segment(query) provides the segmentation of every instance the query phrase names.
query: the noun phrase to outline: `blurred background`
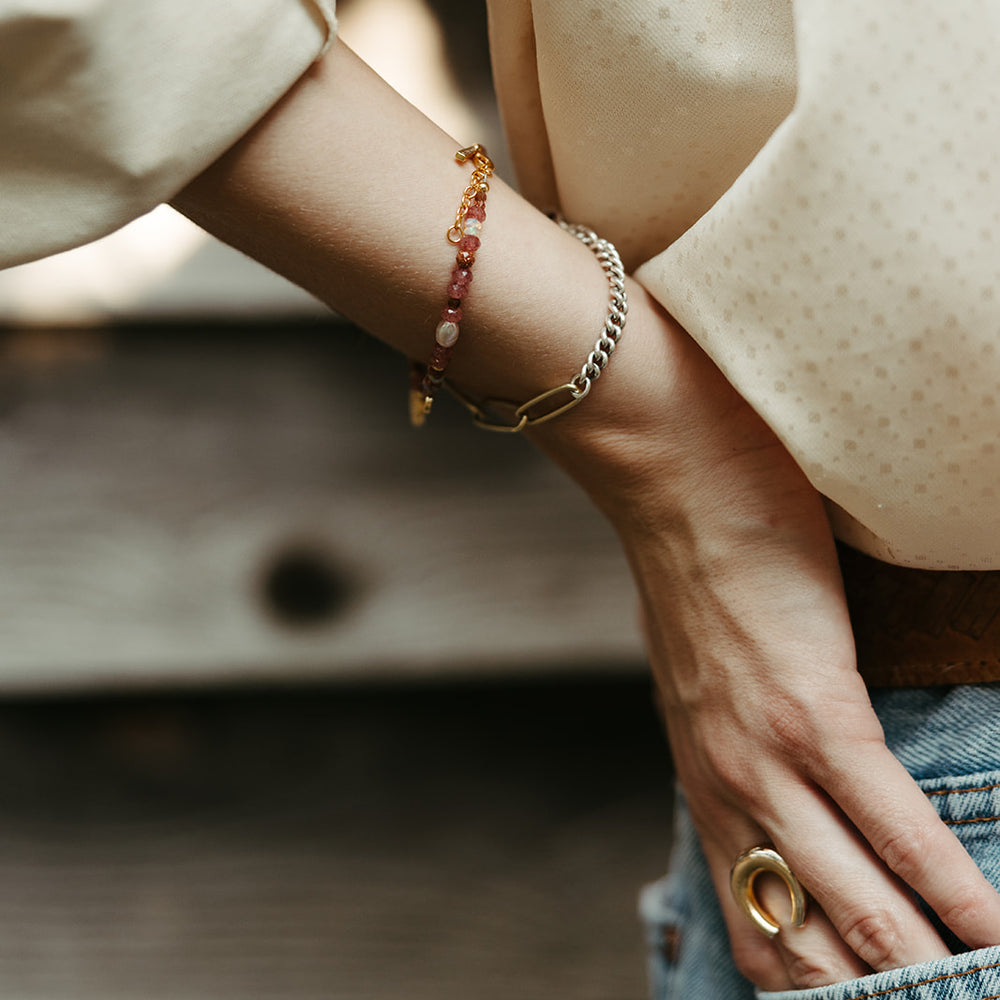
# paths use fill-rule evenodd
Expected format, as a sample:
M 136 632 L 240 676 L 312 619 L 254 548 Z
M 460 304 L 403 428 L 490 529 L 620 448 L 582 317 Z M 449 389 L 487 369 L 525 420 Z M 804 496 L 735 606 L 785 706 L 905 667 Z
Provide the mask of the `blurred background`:
M 522 441 L 483 434 L 445 397 L 421 434 L 407 427 L 405 363 L 302 293 L 161 208 L 109 238 L 73 252 L 0 273 L 0 451 L 3 457 L 0 599 L 0 996 L 45 1000 L 263 997 L 370 1000 L 458 997 L 621 1000 L 645 995 L 643 946 L 634 906 L 639 885 L 662 874 L 670 841 L 670 772 L 635 624 L 635 594 L 610 529 L 569 482 Z M 511 180 L 491 92 L 484 10 L 451 0 L 340 0 L 342 37 L 462 144 L 483 141 Z

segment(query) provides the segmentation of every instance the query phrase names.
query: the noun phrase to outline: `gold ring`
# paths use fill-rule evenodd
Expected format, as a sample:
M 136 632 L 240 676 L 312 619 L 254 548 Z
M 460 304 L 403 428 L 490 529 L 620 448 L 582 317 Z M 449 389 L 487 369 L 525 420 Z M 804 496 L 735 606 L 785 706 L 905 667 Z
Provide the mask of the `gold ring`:
M 771 872 L 781 878 L 789 891 L 792 907 L 791 922 L 794 927 L 802 927 L 806 917 L 806 897 L 802 887 L 784 859 L 774 849 L 762 847 L 752 847 L 739 855 L 733 864 L 730 875 L 730 884 L 733 897 L 740 909 L 762 933 L 769 937 L 776 936 L 782 927 L 760 906 L 754 891 L 754 883 L 757 876 L 763 872 Z

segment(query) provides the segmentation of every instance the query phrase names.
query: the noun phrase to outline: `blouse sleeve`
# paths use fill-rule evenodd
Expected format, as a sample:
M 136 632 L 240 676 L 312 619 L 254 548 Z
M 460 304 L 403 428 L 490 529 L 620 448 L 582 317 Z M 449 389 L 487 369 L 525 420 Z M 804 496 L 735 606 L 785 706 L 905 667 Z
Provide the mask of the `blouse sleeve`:
M 327 48 L 337 31 L 332 0 L 0 0 L 0 268 L 22 263 L 89 242 L 116 229 L 168 199 L 241 137 L 292 85 Z

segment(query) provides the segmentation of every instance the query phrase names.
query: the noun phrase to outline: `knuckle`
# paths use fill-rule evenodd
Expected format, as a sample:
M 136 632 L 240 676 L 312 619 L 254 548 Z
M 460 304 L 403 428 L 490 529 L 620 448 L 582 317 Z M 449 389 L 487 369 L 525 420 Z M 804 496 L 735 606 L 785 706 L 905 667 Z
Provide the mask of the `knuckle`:
M 798 766 L 807 765 L 809 769 L 822 769 L 825 763 L 828 768 L 832 768 L 842 739 L 838 731 L 831 732 L 829 722 L 831 707 L 829 701 L 817 701 L 812 691 L 797 694 L 789 693 L 774 698 L 765 710 L 764 719 L 773 746 L 778 753 Z
M 923 824 L 915 824 L 910 827 L 895 830 L 878 848 L 878 853 L 888 867 L 906 883 L 911 884 L 922 875 L 928 860 L 932 855 L 929 832 Z
M 802 754 L 810 752 L 815 746 L 815 735 L 816 731 L 808 705 L 786 697 L 775 699 L 767 708 L 764 719 L 767 729 L 774 744 L 783 755 L 798 759 Z
M 953 901 L 943 907 L 939 908 L 938 915 L 944 924 L 960 936 L 967 935 L 970 929 L 978 929 L 987 925 L 995 896 L 994 892 L 990 887 L 984 892 L 971 887 L 967 892 L 957 892 Z
M 823 961 L 830 956 L 795 956 L 788 961 L 787 970 L 794 988 L 799 989 L 812 989 L 831 985 L 841 978 L 834 970 L 833 963 L 828 961 Z
M 953 929 L 974 926 L 980 923 L 981 909 L 978 898 L 977 900 L 963 898 L 942 909 L 938 915 L 946 926 Z
M 895 968 L 905 963 L 901 959 L 905 946 L 905 942 L 895 921 L 886 910 L 872 912 L 870 911 L 848 922 L 841 932 L 844 941 L 852 951 L 873 969 L 879 971 Z
M 721 743 L 706 747 L 706 758 L 710 772 L 718 786 L 729 799 L 744 803 L 752 797 L 756 789 L 756 780 L 751 763 L 746 754 L 733 752 L 728 742 L 719 741 Z

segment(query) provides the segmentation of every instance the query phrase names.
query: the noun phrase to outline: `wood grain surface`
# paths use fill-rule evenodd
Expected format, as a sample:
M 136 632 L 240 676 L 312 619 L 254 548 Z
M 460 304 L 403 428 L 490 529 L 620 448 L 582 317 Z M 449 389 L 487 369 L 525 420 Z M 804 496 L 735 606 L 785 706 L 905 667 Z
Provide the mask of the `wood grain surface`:
M 417 433 L 406 425 L 406 372 L 403 363 L 341 323 L 316 321 L 285 325 L 170 325 L 94 331 L 7 331 L 0 342 L 0 462 L 3 468 L 0 546 L 0 690 L 32 692 L 275 680 L 392 678 L 642 669 L 632 587 L 611 531 L 580 493 L 524 441 L 476 431 L 453 400 L 441 400 L 428 427 Z
M 644 680 L 614 680 L 486 683 L 215 693 L 169 698 L 6 701 L 0 716 L 0 996 L 29 1000 L 505 1000 L 637 1000 L 645 995 L 643 950 L 635 910 L 638 885 L 662 873 L 669 840 L 670 772 Z

